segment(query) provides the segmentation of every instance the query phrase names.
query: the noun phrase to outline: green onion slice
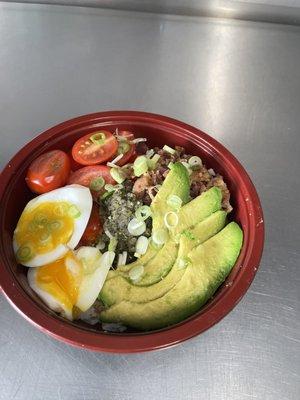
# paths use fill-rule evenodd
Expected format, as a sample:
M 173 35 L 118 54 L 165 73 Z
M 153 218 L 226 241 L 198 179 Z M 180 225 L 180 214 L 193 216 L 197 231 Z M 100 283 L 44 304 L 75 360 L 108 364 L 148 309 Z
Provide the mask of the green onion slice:
M 23 262 L 29 261 L 29 260 L 33 258 L 33 256 L 31 248 L 27 245 L 22 245 L 24 246 L 20 246 L 16 254 L 18 261 Z
M 138 282 L 141 278 L 144 273 L 144 266 L 142 265 L 138 265 L 134 267 L 129 271 L 129 278 L 134 282 Z
M 190 168 L 195 169 L 199 169 L 202 165 L 202 161 L 200 157 L 196 156 L 192 156 L 188 161 L 189 166 L 190 164 Z
M 130 144 L 126 141 L 128 140 L 119 142 L 118 151 L 117 150 L 118 155 L 127 153 L 130 149 Z
M 168 205 L 173 209 L 176 211 L 177 211 L 181 208 L 182 204 L 182 200 L 179 196 L 175 195 L 169 195 L 167 199 L 167 205 Z
M 50 232 L 48 230 L 44 230 L 39 236 L 39 240 L 42 242 L 47 242 L 50 237 Z
M 90 189 L 94 191 L 99 191 L 105 185 L 105 181 L 103 177 L 95 177 L 97 178 L 93 178 L 90 183 Z
M 77 206 L 73 205 L 71 205 L 68 210 L 68 215 L 73 218 L 77 218 L 80 217 L 81 213 Z
M 116 238 L 114 237 L 113 236 L 110 240 L 108 248 L 108 251 L 114 252 L 117 246 L 117 242 L 118 243 Z
M 126 177 L 123 171 L 119 168 L 111 168 L 110 173 L 112 177 L 117 183 L 121 184 L 126 178 Z
M 148 206 L 145 205 L 138 208 L 135 213 L 136 218 L 140 221 L 144 221 L 151 216 L 152 216 L 152 214 L 151 210 L 149 206 Z
M 61 203 L 56 206 L 55 205 L 54 212 L 57 216 L 63 216 L 67 214 L 68 213 L 69 205 L 66 203 Z
M 158 154 L 154 154 L 153 157 L 148 159 L 147 164 L 149 169 L 151 170 L 155 169 L 156 166 L 159 159 L 160 159 L 160 155 Z
M 134 254 L 138 254 L 138 256 L 134 255 L 138 258 L 142 255 L 145 254 L 148 248 L 149 242 L 148 238 L 144 236 L 140 236 L 137 241 L 136 246 L 136 253 Z
M 134 171 L 134 175 L 138 177 L 148 171 L 148 160 L 146 156 L 140 156 L 136 158 L 133 165 Z
M 175 212 L 171 211 L 169 212 L 167 212 L 164 216 L 164 222 L 166 227 L 170 229 L 176 227 L 178 224 L 179 219 L 177 214 Z
M 136 218 L 134 218 L 129 221 L 127 228 L 130 234 L 134 236 L 138 236 L 142 235 L 145 231 L 146 229 L 146 225 L 144 221 L 140 221 Z
M 191 167 L 190 164 L 184 161 L 181 161 L 181 164 L 186 168 L 189 175 L 192 173 Z
M 107 191 L 102 195 L 100 196 L 101 200 L 105 200 L 105 199 L 110 196 L 115 192 L 113 191 Z
M 48 220 L 46 215 L 42 213 L 39 213 L 35 216 L 34 221 L 38 224 L 45 224 L 49 221 Z
M 32 221 L 30 221 L 28 225 L 28 231 L 31 232 L 36 232 L 38 229 L 38 223 L 34 220 Z
M 167 145 L 164 145 L 163 148 L 164 151 L 169 153 L 173 155 L 176 153 L 176 150 L 171 147 Z
M 50 230 L 57 230 L 61 228 L 62 226 L 62 222 L 58 220 L 54 221 L 53 221 L 49 224 L 50 226 Z

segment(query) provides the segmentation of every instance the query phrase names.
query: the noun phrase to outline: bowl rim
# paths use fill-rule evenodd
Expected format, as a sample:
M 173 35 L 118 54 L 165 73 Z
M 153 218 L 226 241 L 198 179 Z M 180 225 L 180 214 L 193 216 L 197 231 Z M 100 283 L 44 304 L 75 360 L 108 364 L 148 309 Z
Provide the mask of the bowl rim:
M 77 347 L 101 352 L 124 353 L 142 352 L 161 349 L 173 346 L 193 337 L 203 332 L 214 325 L 230 312 L 245 294 L 254 278 L 262 255 L 264 242 L 264 219 L 260 201 L 254 185 L 249 176 L 239 161 L 221 144 L 209 135 L 190 125 L 172 118 L 157 114 L 138 111 L 105 111 L 79 116 L 63 122 L 51 128 L 36 136 L 14 155 L 4 168 L 0 176 L 0 203 L 5 192 L 5 188 L 13 173 L 13 166 L 22 162 L 32 147 L 36 147 L 51 139 L 54 135 L 71 128 L 87 123 L 108 121 L 115 122 L 121 119 L 127 122 L 146 122 L 175 128 L 195 137 L 201 137 L 201 141 L 224 156 L 234 169 L 237 170 L 249 194 L 252 218 L 255 224 L 250 247 L 243 256 L 247 258 L 247 268 L 243 268 L 243 273 L 238 275 L 232 286 L 226 288 L 221 300 L 214 302 L 206 309 L 210 309 L 208 313 L 197 313 L 180 323 L 162 330 L 122 335 L 103 332 L 92 332 L 71 324 L 53 316 L 40 308 L 22 288 L 8 268 L 5 268 L 5 262 L 0 258 L 0 288 L 11 305 L 27 320 L 43 332 L 61 341 Z

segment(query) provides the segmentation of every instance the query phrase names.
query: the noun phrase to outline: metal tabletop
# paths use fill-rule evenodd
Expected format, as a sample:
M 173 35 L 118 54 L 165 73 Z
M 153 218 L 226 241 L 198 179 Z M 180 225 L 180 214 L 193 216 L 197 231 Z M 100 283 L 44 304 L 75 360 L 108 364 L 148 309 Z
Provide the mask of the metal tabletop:
M 116 109 L 142 110 L 163 114 L 180 119 L 209 133 L 231 150 L 241 161 L 252 177 L 262 200 L 266 224 L 266 245 L 261 265 L 255 280 L 247 294 L 234 310 L 218 324 L 203 334 L 174 348 L 152 353 L 131 355 L 115 355 L 99 354 L 70 347 L 42 334 L 14 311 L 4 298 L 0 296 L 0 400 L 35 400 L 39 399 L 168 400 L 250 400 L 298 400 L 300 392 L 299 252 L 300 86 L 300 27 L 284 25 L 202 18 L 176 17 L 128 12 L 54 6 L 10 4 L 0 3 L 0 151 L 1 167 L 31 138 L 52 125 L 75 116 L 96 111 Z

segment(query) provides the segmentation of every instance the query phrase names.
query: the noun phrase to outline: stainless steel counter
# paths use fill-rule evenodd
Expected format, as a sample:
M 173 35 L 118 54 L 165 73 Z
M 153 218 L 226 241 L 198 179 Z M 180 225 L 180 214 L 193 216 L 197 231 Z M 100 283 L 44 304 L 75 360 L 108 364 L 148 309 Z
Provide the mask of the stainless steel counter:
M 266 246 L 260 269 L 248 293 L 236 308 L 220 323 L 200 336 L 177 347 L 158 352 L 138 355 L 105 355 L 71 348 L 42 334 L 16 313 L 0 295 L 0 400 L 69 399 L 142 400 L 225 400 L 298 400 L 300 391 L 299 239 L 300 97 L 300 28 L 288 26 L 216 19 L 176 17 L 68 7 L 8 4 L 0 3 L 0 101 L 1 167 L 29 139 L 52 125 L 74 116 L 100 110 L 119 109 L 137 109 L 169 115 L 194 125 L 211 134 L 229 148 L 242 162 L 251 175 L 261 196 L 266 222 Z

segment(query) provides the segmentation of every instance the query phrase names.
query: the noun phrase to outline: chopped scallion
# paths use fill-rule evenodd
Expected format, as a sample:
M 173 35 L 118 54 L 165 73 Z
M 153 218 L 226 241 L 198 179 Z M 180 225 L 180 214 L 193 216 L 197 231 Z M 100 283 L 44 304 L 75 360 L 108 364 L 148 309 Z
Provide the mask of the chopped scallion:
M 192 169 L 197 169 L 201 168 L 202 164 L 202 161 L 200 157 L 196 156 L 192 156 L 188 161 L 188 163 Z
M 171 211 L 165 214 L 164 219 L 165 226 L 170 229 L 176 227 L 178 224 L 178 220 L 179 220 L 178 216 L 175 212 Z
M 97 177 L 93 179 L 92 179 L 90 183 L 90 189 L 94 191 L 99 191 L 105 185 L 105 181 L 103 177 Z
M 144 221 L 140 221 L 136 218 L 134 218 L 129 221 L 128 226 L 127 228 L 130 234 L 134 236 L 138 236 L 142 235 L 145 231 L 146 229 L 146 225 Z
M 68 215 L 73 218 L 77 218 L 80 217 L 81 213 L 77 206 L 73 205 L 71 205 L 68 210 Z
M 176 211 L 177 211 L 181 208 L 182 204 L 182 200 L 179 196 L 175 195 L 169 195 L 167 199 L 167 205 L 168 205 Z
M 163 148 L 164 151 L 169 153 L 173 155 L 176 153 L 176 150 L 171 147 L 167 145 L 164 145 Z
M 133 165 L 134 171 L 134 175 L 138 177 L 148 171 L 148 160 L 146 156 L 140 156 L 136 158 Z
M 145 254 L 147 250 L 149 243 L 149 242 L 148 238 L 144 236 L 140 236 L 137 241 L 136 246 L 136 253 L 140 255 L 139 256 Z M 138 256 L 136 257 L 140 258 Z
M 142 265 L 138 265 L 134 267 L 129 271 L 129 278 L 134 282 L 138 282 L 141 278 L 144 272 L 144 266 Z
M 157 163 L 160 158 L 160 155 L 158 154 L 154 154 L 153 157 L 148 159 L 147 164 L 149 169 L 151 170 L 155 169 Z
M 114 252 L 117 246 L 117 239 L 115 237 L 111 237 L 113 238 L 110 238 L 110 241 L 108 247 L 108 251 L 113 252 Z
M 121 183 L 126 179 L 124 172 L 119 168 L 111 168 L 110 173 L 112 177 L 116 182 L 120 184 Z
M 130 149 L 130 145 L 127 141 L 127 140 L 125 141 L 120 141 L 119 143 L 118 150 L 118 154 L 121 155 L 121 154 L 123 155 L 129 151 Z
M 17 251 L 16 256 L 18 260 L 18 261 L 23 262 L 29 261 L 32 257 L 33 259 L 33 255 L 30 247 L 26 245 L 23 245 L 22 247 L 21 245 Z
M 136 210 L 135 215 L 138 220 L 143 221 L 147 219 L 148 217 L 152 216 L 152 214 L 151 210 L 149 206 L 148 206 L 145 205 L 140 207 Z

